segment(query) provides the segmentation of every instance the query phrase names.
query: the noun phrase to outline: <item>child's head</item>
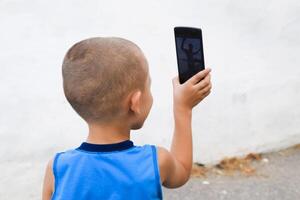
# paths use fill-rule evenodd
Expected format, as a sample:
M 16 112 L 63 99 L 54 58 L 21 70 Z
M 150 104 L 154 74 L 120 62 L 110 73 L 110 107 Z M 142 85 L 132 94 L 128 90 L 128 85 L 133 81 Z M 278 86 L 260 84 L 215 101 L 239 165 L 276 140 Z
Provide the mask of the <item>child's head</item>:
M 77 43 L 70 48 L 66 54 L 62 65 L 63 85 L 65 95 L 68 101 L 76 112 L 89 124 L 102 124 L 113 123 L 119 121 L 126 123 L 133 129 L 141 128 L 152 106 L 152 97 L 150 89 L 150 79 L 147 61 L 144 55 L 138 46 L 132 42 L 125 39 L 112 37 L 98 37 L 84 40 Z

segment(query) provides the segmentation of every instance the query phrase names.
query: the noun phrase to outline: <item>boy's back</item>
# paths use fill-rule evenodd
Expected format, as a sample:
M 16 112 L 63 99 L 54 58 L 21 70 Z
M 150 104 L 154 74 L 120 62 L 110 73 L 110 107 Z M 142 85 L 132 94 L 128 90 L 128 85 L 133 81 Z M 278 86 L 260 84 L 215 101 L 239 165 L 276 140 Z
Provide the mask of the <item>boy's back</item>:
M 139 47 L 127 40 L 120 38 L 91 38 L 75 44 L 68 51 L 65 57 L 62 68 L 64 93 L 68 101 L 76 112 L 87 122 L 89 130 L 87 139 L 77 148 L 58 153 L 48 163 L 45 174 L 43 190 L 43 200 L 56 199 L 64 200 L 107 199 L 122 199 L 126 200 L 139 199 L 162 199 L 161 185 L 170 188 L 180 187 L 189 180 L 192 166 L 192 108 L 209 95 L 211 87 L 209 68 L 198 73 L 183 84 L 179 83 L 178 77 L 173 78 L 173 105 L 175 128 L 170 152 L 162 147 L 151 145 L 135 146 L 130 139 L 130 131 L 141 128 L 150 111 L 153 101 L 150 88 L 151 82 L 147 61 Z
M 135 146 L 132 141 L 128 140 L 120 143 L 110 144 L 97 144 L 83 143 L 77 148 L 56 154 L 54 161 L 53 168 L 55 179 L 55 191 L 51 199 L 112 199 L 110 200 L 127 199 L 162 199 L 162 192 L 159 173 L 158 163 L 156 155 L 156 147 L 152 145 Z

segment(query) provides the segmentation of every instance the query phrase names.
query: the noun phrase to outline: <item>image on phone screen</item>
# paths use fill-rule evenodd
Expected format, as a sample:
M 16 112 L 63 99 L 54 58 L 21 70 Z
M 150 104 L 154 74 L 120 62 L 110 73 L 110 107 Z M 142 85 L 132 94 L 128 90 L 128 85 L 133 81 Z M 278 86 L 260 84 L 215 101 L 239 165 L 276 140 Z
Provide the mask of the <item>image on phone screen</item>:
M 202 49 L 199 38 L 194 38 L 176 37 L 176 43 L 178 54 L 178 65 L 180 66 L 179 71 L 180 69 L 180 74 L 192 73 L 195 72 L 197 73 L 202 67 L 202 53 L 201 51 Z

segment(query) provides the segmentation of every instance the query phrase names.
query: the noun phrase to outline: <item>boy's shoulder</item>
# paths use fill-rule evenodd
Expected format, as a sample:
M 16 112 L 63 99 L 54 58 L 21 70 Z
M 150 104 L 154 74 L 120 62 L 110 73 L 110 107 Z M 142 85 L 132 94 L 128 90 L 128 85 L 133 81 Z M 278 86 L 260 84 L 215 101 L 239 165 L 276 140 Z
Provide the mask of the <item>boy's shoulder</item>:
M 181 186 L 186 183 L 189 178 L 186 171 L 188 170 L 180 163 L 180 161 L 176 159 L 176 158 L 173 151 L 172 153 L 164 147 L 160 146 L 156 146 L 157 150 L 157 154 L 159 166 L 161 182 L 162 185 L 168 188 L 176 188 Z

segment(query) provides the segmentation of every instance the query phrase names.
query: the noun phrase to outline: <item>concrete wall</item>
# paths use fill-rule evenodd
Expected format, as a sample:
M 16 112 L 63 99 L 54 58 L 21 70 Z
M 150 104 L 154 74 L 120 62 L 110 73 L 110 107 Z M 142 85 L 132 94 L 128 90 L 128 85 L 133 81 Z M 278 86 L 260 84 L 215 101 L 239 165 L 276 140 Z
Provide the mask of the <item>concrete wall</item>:
M 81 118 L 77 116 L 65 99 L 62 88 L 61 63 L 66 50 L 74 43 L 85 38 L 95 36 L 116 36 L 128 38 L 138 44 L 147 56 L 150 66 L 154 104 L 149 116 L 142 129 L 132 132 L 132 140 L 138 145 L 149 143 L 170 147 L 173 129 L 172 106 L 172 85 L 171 80 L 177 73 L 177 68 L 173 27 L 179 25 L 201 27 L 203 31 L 206 65 L 212 68 L 213 93 L 193 110 L 194 161 L 206 163 L 214 163 L 226 156 L 242 155 L 251 152 L 263 152 L 283 148 L 300 142 L 300 61 L 299 57 L 300 43 L 300 2 L 295 0 L 241 1 L 234 0 L 186 1 L 137 1 L 70 1 L 24 1 L 2 0 L 0 4 L 0 56 L 1 60 L 0 87 L 1 95 L 0 104 L 1 108 L 0 123 L 0 161 L 29 162 L 34 159 L 49 159 L 55 152 L 78 146 L 87 136 L 87 126 Z

